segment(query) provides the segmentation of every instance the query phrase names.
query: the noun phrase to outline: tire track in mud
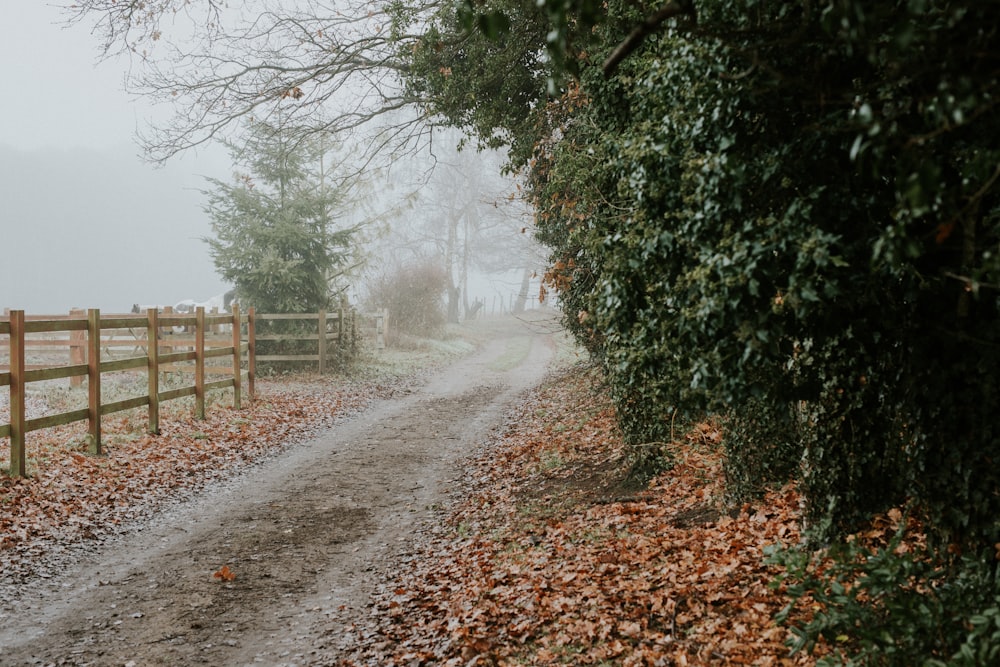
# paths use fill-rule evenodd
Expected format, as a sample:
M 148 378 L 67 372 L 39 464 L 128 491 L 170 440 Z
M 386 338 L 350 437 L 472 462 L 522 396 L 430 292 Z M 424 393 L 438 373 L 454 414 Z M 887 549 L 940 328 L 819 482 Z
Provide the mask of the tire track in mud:
M 385 401 L 310 442 L 295 447 L 229 487 L 214 490 L 156 520 L 137 535 L 114 542 L 52 583 L 46 595 L 0 616 L 0 665 L 288 665 L 329 664 L 332 648 L 325 646 L 324 630 L 334 620 L 348 622 L 352 614 L 366 613 L 369 593 L 400 557 L 412 550 L 416 535 L 433 515 L 431 508 L 448 502 L 447 481 L 457 475 L 457 464 L 487 437 L 519 394 L 540 382 L 555 355 L 552 339 L 520 330 L 491 341 L 475 354 L 454 364 L 408 396 Z M 212 577 L 225 564 L 237 575 L 231 582 Z M 512 365 L 511 349 L 521 358 Z

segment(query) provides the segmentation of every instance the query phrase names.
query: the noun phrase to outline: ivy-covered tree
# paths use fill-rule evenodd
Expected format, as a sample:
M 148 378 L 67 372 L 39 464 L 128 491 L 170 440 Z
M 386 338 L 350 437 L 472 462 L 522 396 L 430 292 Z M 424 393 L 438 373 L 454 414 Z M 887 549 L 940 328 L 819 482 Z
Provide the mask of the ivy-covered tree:
M 312 312 L 333 306 L 333 295 L 342 288 L 342 274 L 353 254 L 352 239 L 356 228 L 337 229 L 336 214 L 342 198 L 328 165 L 327 152 L 321 140 L 309 142 L 291 141 L 274 128 L 262 123 L 254 123 L 249 126 L 250 137 L 244 147 L 230 147 L 233 158 L 245 171 L 237 172 L 232 183 L 208 178 L 213 187 L 205 191 L 214 237 L 206 239 L 219 275 L 233 284 L 242 303 L 254 306 L 260 311 L 281 313 Z
M 819 3 L 693 2 L 665 24 L 644 24 L 657 7 L 609 2 L 590 57 L 580 56 L 580 85 L 545 110 L 569 109 L 550 136 L 539 136 L 532 171 L 539 235 L 554 248 L 550 279 L 570 305 L 565 320 L 604 362 L 624 429 L 640 464 L 658 463 L 676 417 L 714 412 L 725 418 L 731 492 L 751 493 L 767 482 L 800 476 L 811 521 L 831 539 L 894 504 L 907 503 L 931 536 L 931 551 L 918 557 L 885 554 L 859 573 L 857 551 L 847 551 L 841 570 L 853 573 L 871 597 L 845 602 L 833 594 L 805 633 L 844 640 L 845 660 L 857 649 L 864 664 L 911 664 L 914 656 L 941 658 L 941 664 L 987 664 L 1000 650 L 993 623 L 1000 604 L 995 546 L 1000 540 L 1000 429 L 1000 383 L 993 372 L 1000 362 L 1000 124 L 996 110 L 1000 87 L 1000 5 L 975 2 L 861 2 L 835 0 Z M 942 605 L 949 622 L 932 635 L 902 621 L 891 632 L 871 621 Z M 627 55 L 606 63 L 628 41 Z
M 842 528 L 889 504 L 911 497 L 926 512 L 940 538 L 988 546 L 1000 540 L 1000 479 L 989 462 L 1000 458 L 1000 442 L 992 425 L 1000 386 L 989 376 L 998 359 L 998 193 L 998 66 L 996 4 L 966 1 L 869 3 L 834 0 L 821 3 L 670 2 L 668 7 L 614 1 L 565 25 L 596 25 L 595 38 L 582 44 L 567 31 L 565 59 L 578 64 L 579 88 L 570 85 L 559 98 L 532 106 L 535 123 L 494 113 L 492 135 L 532 126 L 535 149 L 529 165 L 540 237 L 553 248 L 550 278 L 567 305 L 566 321 L 605 362 L 626 434 L 638 452 L 656 455 L 655 443 L 667 440 L 674 417 L 716 412 L 733 421 L 732 458 L 753 457 L 781 440 L 779 470 L 793 471 L 801 458 L 813 517 L 828 516 Z M 456 84 L 431 70 L 425 75 L 448 97 Z M 520 10 L 497 2 L 484 10 L 518 17 Z M 574 15 L 577 3 L 556 3 L 549 9 Z M 460 32 L 463 19 L 456 11 L 451 24 Z

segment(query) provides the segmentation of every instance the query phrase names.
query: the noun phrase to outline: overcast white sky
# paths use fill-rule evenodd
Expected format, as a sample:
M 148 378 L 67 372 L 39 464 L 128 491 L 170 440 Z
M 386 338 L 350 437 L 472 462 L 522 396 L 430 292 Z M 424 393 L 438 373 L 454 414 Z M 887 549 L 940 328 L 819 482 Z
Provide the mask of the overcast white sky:
M 66 30 L 60 26 L 66 15 L 46 0 L 1 0 L 0 5 L 0 81 L 4 89 L 3 122 L 0 126 L 0 141 L 20 149 L 35 149 L 45 147 L 85 147 L 103 149 L 110 143 L 128 144 L 142 108 L 129 102 L 122 90 L 123 69 L 119 63 L 104 63 L 98 67 L 99 42 L 82 24 Z
M 152 109 L 124 93 L 125 61 L 98 63 L 99 41 L 84 24 L 65 29 L 62 11 L 47 0 L 0 0 L 0 307 L 22 308 L 31 313 L 65 312 L 70 307 L 99 307 L 106 311 L 126 311 L 132 303 L 171 304 L 184 299 L 206 300 L 227 288 L 216 276 L 202 238 L 211 232 L 198 190 L 205 186 L 202 174 L 226 178 L 230 170 L 222 151 L 200 156 L 186 156 L 161 169 L 141 163 L 133 136 L 153 115 Z

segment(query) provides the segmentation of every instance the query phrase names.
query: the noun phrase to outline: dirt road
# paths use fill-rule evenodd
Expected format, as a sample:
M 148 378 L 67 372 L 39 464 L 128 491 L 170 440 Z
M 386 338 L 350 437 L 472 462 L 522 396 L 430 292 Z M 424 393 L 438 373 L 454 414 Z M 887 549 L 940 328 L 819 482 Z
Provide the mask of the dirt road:
M 35 588 L 33 596 L 0 613 L 0 665 L 328 665 L 336 658 L 334 648 L 326 645 L 328 628 L 367 611 L 368 593 L 402 556 L 411 551 L 434 517 L 433 508 L 448 501 L 449 481 L 457 476 L 460 461 L 486 438 L 518 395 L 540 381 L 555 356 L 552 339 L 530 328 L 511 329 L 443 371 L 407 396 L 385 401 L 311 441 L 292 448 L 281 457 L 156 518 L 138 534 L 112 542 Z M 230 581 L 212 576 L 225 565 L 236 577 Z

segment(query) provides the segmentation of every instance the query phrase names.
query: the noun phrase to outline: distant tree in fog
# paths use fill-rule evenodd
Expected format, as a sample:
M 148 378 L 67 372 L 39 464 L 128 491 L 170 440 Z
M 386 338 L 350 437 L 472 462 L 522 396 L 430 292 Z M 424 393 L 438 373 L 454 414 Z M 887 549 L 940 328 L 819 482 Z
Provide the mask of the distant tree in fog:
M 397 267 L 415 264 L 438 266 L 444 281 L 445 312 L 449 321 L 456 322 L 472 313 L 477 300 L 490 296 L 475 292 L 475 283 L 469 280 L 475 276 L 507 274 L 512 271 L 526 271 L 529 275 L 544 264 L 544 256 L 528 231 L 530 214 L 518 195 L 515 181 L 500 174 L 503 156 L 495 152 L 438 148 L 436 152 L 437 162 L 432 172 L 423 176 L 408 174 L 415 181 L 397 185 L 398 190 L 407 192 L 408 210 L 398 215 L 406 223 L 387 226 L 378 242 L 378 249 L 372 253 L 372 282 L 380 281 Z

